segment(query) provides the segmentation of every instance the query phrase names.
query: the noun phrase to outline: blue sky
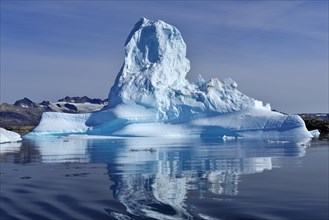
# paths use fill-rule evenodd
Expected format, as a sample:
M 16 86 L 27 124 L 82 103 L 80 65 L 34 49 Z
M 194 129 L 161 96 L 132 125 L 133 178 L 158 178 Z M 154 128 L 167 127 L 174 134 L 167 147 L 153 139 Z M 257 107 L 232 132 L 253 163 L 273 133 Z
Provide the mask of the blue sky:
M 67 95 L 72 96 L 106 97 L 123 62 L 124 56 L 124 43 L 130 31 L 141 16 L 153 20 L 162 20 L 177 27 L 182 34 L 187 46 L 187 55 L 192 64 L 188 77 L 190 81 L 195 81 L 199 73 L 206 79 L 216 77 L 220 79 L 230 77 L 238 83 L 238 88 L 247 95 L 271 104 L 271 108 L 290 113 L 313 112 L 328 112 L 328 1 L 170 1 L 16 1 L 1 0 L 1 102 L 13 103 L 17 99 L 27 97 L 37 102 L 44 100 L 54 101 Z

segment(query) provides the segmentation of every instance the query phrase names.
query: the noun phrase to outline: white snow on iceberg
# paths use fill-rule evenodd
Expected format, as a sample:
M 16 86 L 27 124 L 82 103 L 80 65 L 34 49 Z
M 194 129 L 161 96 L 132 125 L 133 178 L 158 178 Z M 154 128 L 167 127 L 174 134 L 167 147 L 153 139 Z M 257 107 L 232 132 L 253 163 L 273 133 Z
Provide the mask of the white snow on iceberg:
M 5 129 L 0 127 L 0 144 L 4 143 L 17 142 L 21 141 L 22 140 L 21 136 L 17 133 L 10 131 L 9 131 Z
M 190 68 L 189 61 L 186 57 L 186 46 L 180 32 L 174 27 L 162 21 L 152 21 L 142 18 L 135 26 L 131 32 L 125 44 L 125 59 L 122 67 L 118 74 L 109 94 L 109 104 L 107 108 L 98 112 L 87 114 L 44 113 L 40 124 L 26 137 L 32 137 L 38 135 L 62 135 L 76 133 L 81 134 L 115 136 L 184 136 L 221 137 L 228 136 L 238 138 L 257 138 L 275 140 L 282 140 L 305 141 L 313 136 L 307 131 L 304 123 L 300 117 L 295 115 L 285 115 L 271 110 L 269 105 L 264 106 L 262 102 L 249 97 L 237 90 L 237 83 L 228 78 L 221 81 L 216 78 L 206 81 L 200 76 L 196 83 L 187 82 L 186 76 Z

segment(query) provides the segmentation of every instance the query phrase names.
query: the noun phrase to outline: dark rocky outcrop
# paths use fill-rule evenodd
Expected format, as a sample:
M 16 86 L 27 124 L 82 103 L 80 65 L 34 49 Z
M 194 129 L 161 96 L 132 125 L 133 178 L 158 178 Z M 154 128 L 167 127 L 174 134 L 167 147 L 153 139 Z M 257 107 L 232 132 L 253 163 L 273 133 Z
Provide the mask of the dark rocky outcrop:
M 300 115 L 304 121 L 308 130 L 313 130 L 318 129 L 320 132 L 322 137 L 323 136 L 329 136 L 329 114 L 300 114 Z
M 58 102 L 62 102 L 77 103 L 84 103 L 101 104 L 105 104 L 103 103 L 107 102 L 107 99 L 103 100 L 102 99 L 98 99 L 94 98 L 92 99 L 86 96 L 80 97 L 73 97 L 65 96 L 67 97 L 58 100 Z
M 27 98 L 22 98 L 24 99 L 17 100 L 14 104 L 15 106 L 19 106 L 25 108 L 34 108 L 38 107 L 38 104 L 34 103 L 34 102 Z
M 48 106 L 50 105 L 50 102 L 48 101 L 43 101 L 39 104 L 41 105 Z
M 67 103 L 63 105 L 65 106 L 63 107 L 65 107 L 70 110 L 74 112 L 78 112 L 78 109 L 75 105 Z

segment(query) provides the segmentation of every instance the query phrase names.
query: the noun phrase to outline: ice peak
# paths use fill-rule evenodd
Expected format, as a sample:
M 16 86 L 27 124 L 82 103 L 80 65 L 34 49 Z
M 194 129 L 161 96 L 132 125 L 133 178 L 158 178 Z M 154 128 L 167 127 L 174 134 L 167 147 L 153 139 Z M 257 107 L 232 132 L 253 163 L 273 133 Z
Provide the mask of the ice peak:
M 133 29 L 130 33 L 125 44 L 125 59 L 122 67 L 109 94 L 109 108 L 115 107 L 119 104 L 134 104 L 141 105 L 147 108 L 154 108 L 158 114 L 158 118 L 164 120 L 190 116 L 202 112 L 206 112 L 212 115 L 212 112 L 221 113 L 241 110 L 251 108 L 255 105 L 254 99 L 247 97 L 236 89 L 237 85 L 232 79 L 225 79 L 222 83 L 217 79 L 212 79 L 206 82 L 200 76 L 197 84 L 190 84 L 185 78 L 190 68 L 189 60 L 186 57 L 186 45 L 181 34 L 176 27 L 159 20 L 157 21 L 151 21 L 145 18 L 141 18 L 135 25 Z
M 110 107 L 120 103 L 128 103 L 133 102 L 148 106 L 154 106 L 154 102 L 148 102 L 153 98 L 160 95 L 164 89 L 170 88 L 174 89 L 186 84 L 186 75 L 190 68 L 189 60 L 186 57 L 186 45 L 180 33 L 177 28 L 162 21 L 151 21 L 145 18 L 141 18 L 135 25 L 133 29 L 129 35 L 125 44 L 125 60 L 123 65 L 110 92 Z
M 141 27 L 151 21 L 149 21 L 149 20 L 143 17 L 141 17 L 141 18 L 134 26 L 134 27 L 128 36 L 127 40 L 126 38 L 125 46 L 127 45 L 137 30 L 139 30 Z

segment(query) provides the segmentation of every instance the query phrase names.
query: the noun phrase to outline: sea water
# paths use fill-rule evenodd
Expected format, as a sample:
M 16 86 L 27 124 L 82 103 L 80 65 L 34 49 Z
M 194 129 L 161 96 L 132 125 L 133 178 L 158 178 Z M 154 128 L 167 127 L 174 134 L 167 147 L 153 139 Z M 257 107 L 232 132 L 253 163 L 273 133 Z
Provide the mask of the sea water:
M 193 138 L 189 139 L 159 138 L 110 138 L 102 139 L 83 136 L 71 136 L 56 138 L 38 138 L 13 144 L 1 144 L 1 158 L 0 219 L 177 219 L 328 219 L 328 159 L 329 141 L 314 140 L 308 144 L 294 144 L 286 142 L 231 140 Z

